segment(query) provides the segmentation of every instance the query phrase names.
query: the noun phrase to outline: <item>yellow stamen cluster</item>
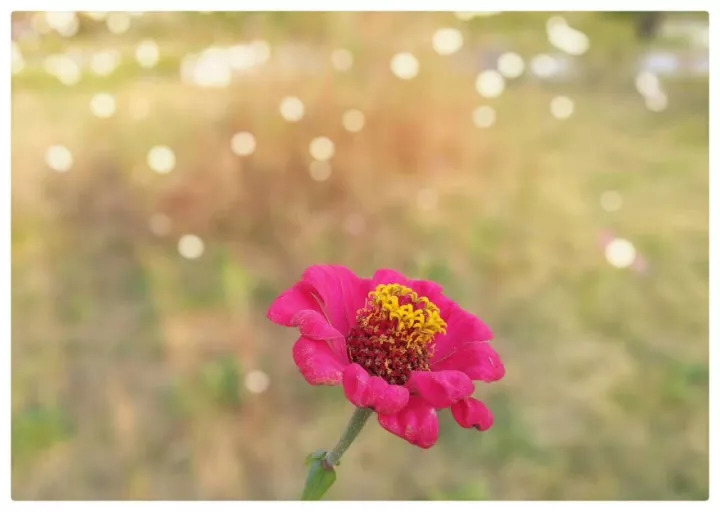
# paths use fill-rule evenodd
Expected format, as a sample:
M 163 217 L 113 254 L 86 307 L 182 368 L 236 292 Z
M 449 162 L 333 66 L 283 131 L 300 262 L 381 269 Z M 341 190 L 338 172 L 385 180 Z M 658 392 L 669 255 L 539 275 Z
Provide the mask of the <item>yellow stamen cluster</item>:
M 426 297 L 419 297 L 416 292 L 409 288 L 398 284 L 382 284 L 369 294 L 370 300 L 384 312 L 390 320 L 397 320 L 396 331 L 411 331 L 403 333 L 408 348 L 412 345 L 427 345 L 437 333 L 446 333 L 446 323 L 441 317 L 438 307 Z M 399 297 L 406 297 L 411 301 L 400 306 Z M 419 304 L 423 304 L 423 308 L 415 308 Z
M 420 296 L 410 288 L 397 284 L 382 284 L 369 294 L 364 307 L 357 312 L 357 323 L 351 330 L 347 338 L 347 349 L 350 360 L 363 366 L 370 374 L 379 376 L 392 384 L 404 385 L 414 370 L 427 371 L 434 347 L 434 339 L 437 334 L 446 332 L 446 322 L 441 318 L 439 308 L 426 297 Z

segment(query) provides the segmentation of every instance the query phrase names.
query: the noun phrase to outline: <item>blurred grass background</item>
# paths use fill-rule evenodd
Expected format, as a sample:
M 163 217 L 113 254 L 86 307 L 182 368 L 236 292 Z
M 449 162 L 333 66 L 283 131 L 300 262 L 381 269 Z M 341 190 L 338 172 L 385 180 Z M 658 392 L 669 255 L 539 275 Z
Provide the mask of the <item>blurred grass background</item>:
M 440 282 L 450 296 L 491 325 L 508 373 L 502 381 L 478 387 L 477 395 L 495 411 L 495 426 L 485 434 L 461 429 L 444 410 L 439 443 L 426 452 L 399 440 L 371 421 L 344 459 L 329 499 L 705 499 L 708 494 L 708 122 L 707 13 L 561 13 L 567 24 L 588 37 L 588 51 L 560 50 L 548 38 L 553 13 L 498 13 L 483 16 L 448 13 L 163 13 L 13 13 L 12 142 L 12 492 L 15 499 L 297 499 L 305 476 L 303 456 L 318 448 L 331 448 L 352 412 L 340 388 L 308 387 L 294 366 L 290 350 L 296 335 L 265 320 L 266 307 L 313 262 L 343 263 L 365 277 L 381 266 Z M 476 89 L 476 77 L 510 51 L 522 57 L 522 73 L 498 86 Z M 400 51 L 413 53 L 420 70 L 409 80 L 395 75 L 389 63 Z M 302 102 L 302 118 L 290 123 L 278 109 L 286 96 Z M 463 46 L 450 55 L 454 39 L 432 41 L 442 27 L 459 30 Z M 309 150 L 313 138 L 327 136 L 324 148 Z M 355 108 L 355 125 L 342 117 Z

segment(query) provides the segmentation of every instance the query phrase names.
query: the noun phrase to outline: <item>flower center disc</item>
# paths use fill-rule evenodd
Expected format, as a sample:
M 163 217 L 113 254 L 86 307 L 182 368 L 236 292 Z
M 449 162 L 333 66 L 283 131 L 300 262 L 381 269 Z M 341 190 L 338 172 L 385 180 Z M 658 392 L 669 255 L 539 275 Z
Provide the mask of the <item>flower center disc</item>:
M 434 347 L 434 339 L 437 334 L 446 332 L 446 322 L 441 318 L 439 308 L 427 298 L 419 296 L 410 288 L 397 284 L 382 284 L 369 294 L 364 307 L 357 311 L 356 324 L 351 330 L 347 339 L 347 348 L 349 359 L 365 368 L 370 375 L 379 376 L 391 384 L 406 384 L 412 370 L 428 371 L 430 358 Z

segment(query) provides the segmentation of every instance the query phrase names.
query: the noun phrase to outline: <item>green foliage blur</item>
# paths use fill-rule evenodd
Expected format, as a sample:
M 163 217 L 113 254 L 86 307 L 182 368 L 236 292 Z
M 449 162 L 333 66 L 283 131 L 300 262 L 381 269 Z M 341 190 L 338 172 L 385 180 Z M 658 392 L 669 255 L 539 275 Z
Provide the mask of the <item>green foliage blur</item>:
M 307 386 L 290 357 L 296 334 L 265 319 L 268 304 L 314 263 L 339 263 L 366 277 L 383 266 L 441 283 L 449 296 L 490 324 L 508 375 L 476 392 L 494 411 L 495 425 L 485 433 L 463 429 L 443 410 L 439 443 L 424 451 L 390 435 L 371 419 L 344 457 L 327 500 L 706 499 L 708 495 L 708 98 L 706 13 L 507 13 L 469 17 L 448 13 L 276 13 L 78 13 L 73 20 L 48 21 L 44 13 L 13 13 L 12 140 L 12 491 L 13 499 L 298 499 L 305 479 L 304 457 L 317 449 L 331 449 L 353 411 L 340 388 Z M 510 50 L 522 56 L 525 68 L 495 96 L 478 94 L 475 78 Z M 548 41 L 548 20 L 559 15 L 589 38 L 589 48 L 579 56 L 558 50 Z M 238 46 L 232 75 L 212 60 L 201 73 L 197 64 L 206 49 Z M 463 48 L 447 56 L 433 50 L 433 34 L 444 26 L 461 31 Z M 389 64 L 399 52 L 411 52 L 420 64 L 416 77 L 400 79 Z M 335 144 L 329 163 L 313 162 L 310 141 L 323 135 Z M 285 97 L 299 97 L 305 110 L 295 123 L 284 118 L 279 107 Z M 363 112 L 360 130 L 348 130 L 342 119 L 350 108 Z M 648 100 L 637 90 L 655 86 L 658 76 L 663 90 Z M 267 55 L 253 65 L 246 63 L 248 47 Z M 172 149 L 170 157 L 148 157 L 158 145 Z M 239 144 L 233 135 L 249 131 L 254 143 Z M 543 53 L 554 63 L 543 74 Z

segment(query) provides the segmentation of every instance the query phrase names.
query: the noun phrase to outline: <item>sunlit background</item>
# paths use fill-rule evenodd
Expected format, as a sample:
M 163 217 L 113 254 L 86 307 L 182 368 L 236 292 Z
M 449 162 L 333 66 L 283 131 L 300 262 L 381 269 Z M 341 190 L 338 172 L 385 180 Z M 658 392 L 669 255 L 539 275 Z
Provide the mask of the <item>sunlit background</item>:
M 269 303 L 312 263 L 341 263 L 366 276 L 383 266 L 442 283 L 447 294 L 491 325 L 508 373 L 502 381 L 477 387 L 476 395 L 494 409 L 496 425 L 486 433 L 461 429 L 446 410 L 441 413 L 441 439 L 431 451 L 418 449 L 384 431 L 373 419 L 344 458 L 329 499 L 702 499 L 708 491 L 708 23 L 705 13 L 81 13 L 14 13 L 12 20 L 12 486 L 14 499 L 296 499 L 305 478 L 304 456 L 318 448 L 331 448 L 353 410 L 340 388 L 307 386 L 294 365 L 290 349 L 297 335 L 264 319 Z

